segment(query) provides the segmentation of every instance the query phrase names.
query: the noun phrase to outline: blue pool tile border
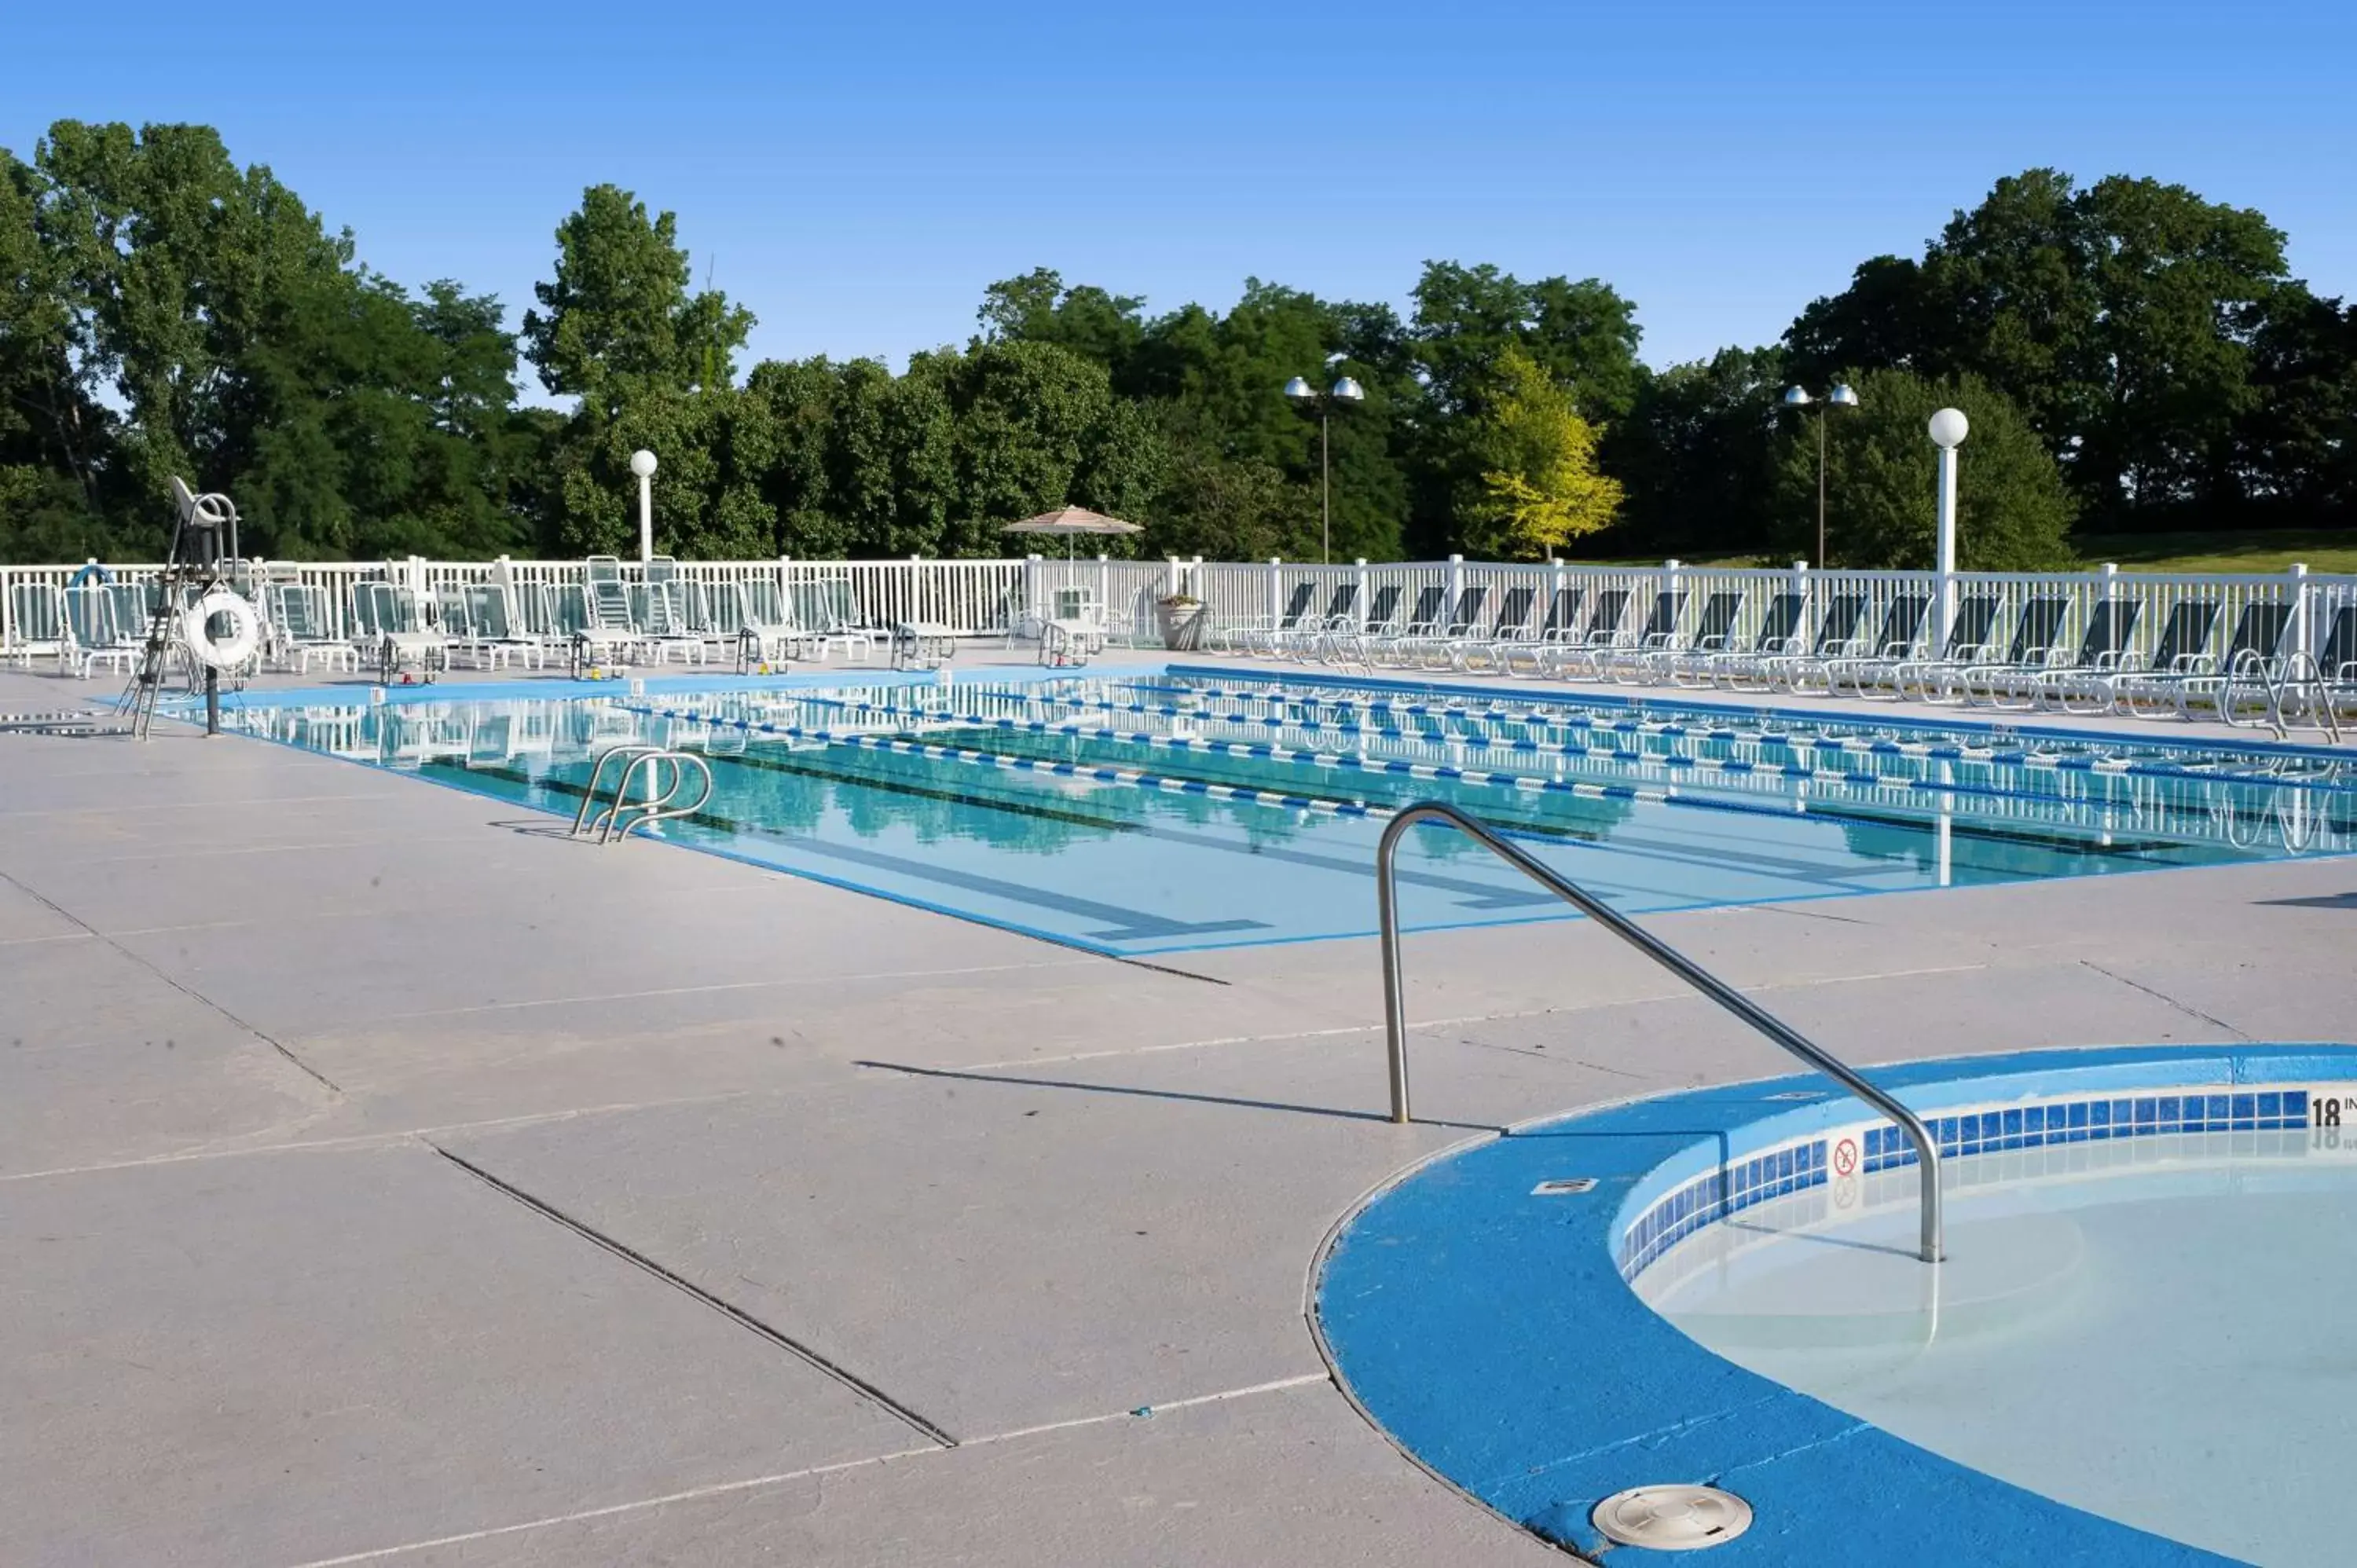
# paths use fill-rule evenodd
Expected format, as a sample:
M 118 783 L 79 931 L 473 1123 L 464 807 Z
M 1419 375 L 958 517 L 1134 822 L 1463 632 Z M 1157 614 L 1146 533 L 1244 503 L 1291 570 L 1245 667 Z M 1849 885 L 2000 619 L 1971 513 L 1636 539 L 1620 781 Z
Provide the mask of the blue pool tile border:
M 1876 1174 L 1901 1171 L 1914 1157 L 1898 1131 L 1820 1079 L 1787 1078 L 1638 1100 L 1512 1129 L 1414 1168 L 1340 1225 L 1316 1273 L 1312 1323 L 1336 1378 L 1369 1417 L 1429 1469 L 1541 1537 L 1590 1554 L 1607 1546 L 1587 1520 L 1595 1502 L 1629 1486 L 1715 1479 L 1751 1500 L 1764 1526 L 1710 1552 L 1726 1566 L 1888 1562 L 1870 1543 L 1905 1538 L 1904 1560 L 1916 1563 L 2220 1564 L 2229 1560 L 2073 1508 L 1932 1454 L 1714 1355 L 1652 1312 L 1626 1283 L 1633 1269 L 1726 1215 L 1866 1175 L 1869 1131 Z M 2297 1045 L 2046 1050 L 1876 1069 L 1876 1080 L 1925 1117 L 1948 1153 L 2039 1148 L 2047 1162 L 2092 1158 L 2099 1112 L 2105 1142 L 2177 1134 L 2247 1135 L 2309 1127 L 2310 1087 L 2345 1084 L 2357 1096 L 2357 1046 Z M 1903 1173 L 1878 1183 L 1883 1200 L 1913 1203 L 1913 1179 Z M 1574 1175 L 1595 1184 L 1576 1197 L 1549 1188 Z

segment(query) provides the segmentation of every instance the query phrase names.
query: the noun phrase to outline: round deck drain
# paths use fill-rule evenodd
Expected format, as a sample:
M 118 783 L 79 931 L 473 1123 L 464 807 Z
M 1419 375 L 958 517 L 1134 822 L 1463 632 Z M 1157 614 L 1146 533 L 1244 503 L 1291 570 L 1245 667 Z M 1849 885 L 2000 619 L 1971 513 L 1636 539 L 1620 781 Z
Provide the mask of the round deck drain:
M 1596 1528 L 1613 1542 L 1659 1551 L 1699 1550 L 1722 1544 L 1742 1534 L 1753 1521 L 1752 1509 L 1744 1499 L 1720 1489 L 1693 1485 L 1665 1485 L 1631 1488 L 1604 1499 L 1592 1510 L 1591 1520 Z

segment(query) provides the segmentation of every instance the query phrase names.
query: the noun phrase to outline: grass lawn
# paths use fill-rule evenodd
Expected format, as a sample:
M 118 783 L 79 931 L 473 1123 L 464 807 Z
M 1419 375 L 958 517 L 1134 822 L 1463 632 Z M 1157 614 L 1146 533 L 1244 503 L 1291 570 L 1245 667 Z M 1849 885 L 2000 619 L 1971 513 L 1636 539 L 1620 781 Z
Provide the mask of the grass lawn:
M 2264 531 L 2248 532 L 2123 534 L 2074 538 L 2073 544 L 2090 563 L 2114 562 L 2125 571 L 2158 572 L 2266 573 L 2285 570 L 2294 563 L 2304 563 L 2315 573 L 2357 574 L 2357 532 L 2308 531 Z

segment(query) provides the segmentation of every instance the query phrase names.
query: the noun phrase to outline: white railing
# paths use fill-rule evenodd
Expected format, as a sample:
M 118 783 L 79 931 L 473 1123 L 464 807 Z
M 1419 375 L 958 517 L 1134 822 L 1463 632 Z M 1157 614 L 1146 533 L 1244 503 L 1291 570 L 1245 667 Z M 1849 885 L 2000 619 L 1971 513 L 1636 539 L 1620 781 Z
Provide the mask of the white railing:
M 1647 567 L 1465 562 L 1318 564 L 1029 556 L 1022 559 L 845 561 L 765 560 L 676 563 L 677 575 L 697 585 L 767 581 L 791 605 L 798 585 L 841 583 L 867 623 L 925 622 L 967 637 L 1004 632 L 1068 584 L 1087 587 L 1122 626 L 1150 637 L 1155 600 L 1182 591 L 1203 600 L 1211 626 L 1264 625 L 1301 601 L 1306 616 L 1325 616 L 1347 585 L 1354 617 L 1385 605 L 1401 619 L 1437 592 L 1442 618 L 1455 618 L 1469 587 L 1486 590 L 1480 618 L 1487 626 L 1516 589 L 1527 590 L 1528 625 L 1544 619 L 1557 590 L 1578 589 L 1588 612 L 1605 592 L 1627 594 L 1624 635 L 1643 628 L 1663 593 L 1683 594 L 1674 632 L 1693 636 L 1715 595 L 1741 596 L 1730 634 L 1739 642 L 1756 637 L 1779 595 L 1803 596 L 1804 634 L 1837 599 L 1862 599 L 1858 635 L 1872 638 L 1895 597 L 1920 595 L 1935 604 L 1926 639 L 1938 638 L 1941 604 L 1988 594 L 2001 600 L 1999 636 L 2008 635 L 2024 607 L 2043 596 L 2067 602 L 2066 634 L 2075 646 L 2099 602 L 2135 606 L 2128 650 L 2149 656 L 2180 603 L 2202 600 L 2216 605 L 2204 652 L 2222 653 L 2251 605 L 2287 605 L 2292 627 L 2279 652 L 2320 652 L 2337 614 L 2357 603 L 2357 575 L 2316 575 L 2300 567 L 2272 574 L 2135 574 L 2108 566 L 2071 573 L 1958 573 L 1944 584 L 1936 573 L 1695 566 L 1673 561 Z M 543 586 L 582 582 L 582 561 L 440 562 L 411 557 L 368 563 L 243 563 L 244 580 L 297 583 L 318 590 L 333 634 L 350 634 L 352 586 L 386 579 L 422 594 L 470 585 L 498 585 L 511 595 L 520 624 L 534 623 Z M 19 647 L 54 619 L 45 599 L 88 568 L 62 565 L 0 565 L 0 651 Z M 154 564 L 108 567 L 114 581 L 150 581 L 163 570 Z

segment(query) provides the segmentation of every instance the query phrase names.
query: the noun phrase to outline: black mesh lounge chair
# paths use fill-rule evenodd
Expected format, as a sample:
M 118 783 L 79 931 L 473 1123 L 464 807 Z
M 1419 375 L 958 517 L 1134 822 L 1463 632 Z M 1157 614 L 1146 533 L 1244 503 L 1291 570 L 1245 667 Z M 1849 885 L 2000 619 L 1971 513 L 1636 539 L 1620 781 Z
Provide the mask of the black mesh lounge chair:
M 1587 590 L 1577 585 L 1556 589 L 1551 597 L 1547 615 L 1529 639 L 1501 648 L 1501 670 L 1506 674 L 1516 674 L 1516 660 L 1526 660 L 1534 675 L 1545 669 L 1544 660 L 1552 651 L 1568 644 L 1579 636 L 1580 618 Z
M 2126 653 L 2108 669 L 2086 672 L 2062 684 L 2057 698 L 2066 711 L 2089 714 L 2111 711 L 2122 705 L 2123 693 L 2137 680 L 2151 674 L 2176 674 L 2188 669 L 2207 649 L 2220 609 L 2214 599 L 2183 599 L 2173 606 L 2149 658 Z
M 1631 590 L 1617 588 L 1603 590 L 1598 596 L 1588 624 L 1578 635 L 1566 639 L 1552 654 L 1545 672 L 1556 678 L 1568 679 L 1597 674 L 1598 660 L 1615 645 L 1631 597 Z

